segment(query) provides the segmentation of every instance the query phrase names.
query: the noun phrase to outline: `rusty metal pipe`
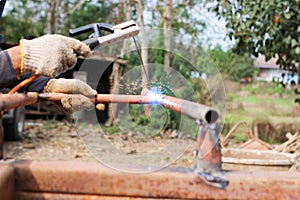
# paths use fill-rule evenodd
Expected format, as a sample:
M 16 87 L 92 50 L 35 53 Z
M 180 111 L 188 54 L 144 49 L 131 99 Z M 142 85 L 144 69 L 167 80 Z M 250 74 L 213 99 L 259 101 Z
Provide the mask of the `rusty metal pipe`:
M 181 99 L 174 97 L 163 95 L 148 96 L 138 95 L 130 95 L 108 94 L 99 94 L 95 97 L 91 97 L 95 103 L 111 103 L 134 104 L 154 104 L 161 105 L 168 109 L 176 111 L 184 114 L 193 119 L 198 120 L 203 120 L 210 124 L 216 122 L 219 116 L 218 112 L 214 109 L 210 107 L 193 102 Z M 35 103 L 40 99 L 49 101 L 54 102 L 61 101 L 61 99 L 71 95 L 60 93 L 46 93 L 38 94 L 34 92 L 29 92 L 25 94 L 20 93 L 10 94 L 0 94 L 0 110 L 5 111 L 10 109 Z
M 148 96 L 140 95 L 132 95 L 110 94 L 98 94 L 95 100 L 95 103 L 110 103 L 133 104 L 154 104 L 161 105 L 166 108 L 174 111 L 182 113 L 191 118 L 197 120 L 204 120 L 209 124 L 216 122 L 218 120 L 219 116 L 218 112 L 214 109 L 210 107 L 204 105 L 174 97 L 163 95 Z M 45 99 L 49 101 L 59 101 L 67 94 L 57 93 L 44 93 L 39 95 L 40 98 Z
M 22 106 L 24 106 L 36 103 L 37 101 L 38 103 L 38 93 L 32 92 L 30 92 L 25 94 L 23 93 L 5 94 L 0 94 L 0 111 L 5 111 Z

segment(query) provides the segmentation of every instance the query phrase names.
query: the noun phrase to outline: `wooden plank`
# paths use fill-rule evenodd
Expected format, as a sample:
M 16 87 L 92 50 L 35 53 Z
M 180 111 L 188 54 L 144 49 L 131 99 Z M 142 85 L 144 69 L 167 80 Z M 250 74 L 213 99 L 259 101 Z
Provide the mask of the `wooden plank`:
M 283 165 L 288 166 L 292 166 L 296 158 L 294 154 L 284 153 L 268 150 L 258 150 L 236 149 L 227 149 L 223 148 L 222 151 L 222 161 L 225 163 L 234 163 L 238 164 L 255 165 L 267 165 L 278 166 Z

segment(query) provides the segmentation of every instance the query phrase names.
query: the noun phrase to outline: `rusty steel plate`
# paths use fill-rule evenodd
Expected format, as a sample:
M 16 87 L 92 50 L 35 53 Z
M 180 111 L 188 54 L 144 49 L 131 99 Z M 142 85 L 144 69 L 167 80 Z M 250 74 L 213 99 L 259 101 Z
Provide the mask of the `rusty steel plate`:
M 16 178 L 16 192 L 25 192 L 61 194 L 109 196 L 120 197 L 127 197 L 175 199 L 268 199 L 275 198 L 280 199 L 300 199 L 300 174 L 293 172 L 259 171 L 232 171 L 225 174 L 229 180 L 229 186 L 225 189 L 219 189 L 206 185 L 202 179 L 191 173 L 176 172 L 176 169 L 166 169 L 151 173 L 137 174 L 133 174 L 116 171 L 105 167 L 97 163 L 47 161 L 20 161 L 14 163 Z
M 13 199 L 14 189 L 14 170 L 12 166 L 7 164 L 1 163 L 0 166 L 0 199 L 3 200 L 9 199 Z

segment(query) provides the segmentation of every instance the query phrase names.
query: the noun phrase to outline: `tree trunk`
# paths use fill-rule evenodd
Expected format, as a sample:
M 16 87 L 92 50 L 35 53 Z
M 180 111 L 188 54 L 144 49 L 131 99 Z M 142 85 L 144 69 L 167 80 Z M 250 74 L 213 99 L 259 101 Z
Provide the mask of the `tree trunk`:
M 120 65 L 119 63 L 115 61 L 113 65 L 113 68 L 112 73 L 109 78 L 110 82 L 110 94 L 118 94 L 118 83 L 119 77 Z M 119 106 L 114 104 L 109 104 L 108 112 L 109 124 L 109 125 L 113 125 L 114 124 L 114 120 L 117 116 L 117 109 L 113 109 L 113 106 Z
M 59 4 L 58 0 L 48 0 L 47 3 L 48 3 L 47 16 L 47 30 L 48 34 L 52 34 L 56 33 L 57 29 L 58 13 L 57 14 L 58 2 Z
M 148 87 L 149 83 L 148 76 L 148 55 L 147 44 L 147 40 L 145 31 L 145 27 L 143 17 L 143 6 L 141 0 L 136 0 L 136 6 L 138 15 L 138 19 L 140 23 L 141 42 L 141 53 L 142 61 L 144 66 L 142 69 L 142 85 L 144 89 Z M 145 115 L 149 116 L 150 114 L 150 109 L 149 105 L 144 105 L 144 107 Z
M 171 53 L 170 55 L 171 43 L 171 35 L 169 35 L 173 32 L 171 32 L 172 24 L 172 0 L 166 0 L 165 7 L 164 16 L 163 14 L 164 20 L 164 46 L 165 50 L 164 59 L 164 68 L 166 73 L 169 73 L 170 71 L 170 61 Z
M 125 4 L 125 21 L 127 21 L 131 20 L 131 12 L 132 0 L 127 0 Z M 129 57 L 129 55 L 127 42 L 126 39 L 123 43 L 123 45 L 122 54 L 128 57 Z

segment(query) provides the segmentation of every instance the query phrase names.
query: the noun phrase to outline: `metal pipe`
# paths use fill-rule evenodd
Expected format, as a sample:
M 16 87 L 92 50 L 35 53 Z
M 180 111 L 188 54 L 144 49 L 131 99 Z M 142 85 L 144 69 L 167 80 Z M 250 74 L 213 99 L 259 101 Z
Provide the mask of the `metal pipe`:
M 33 92 L 29 92 L 25 94 L 23 93 L 5 94 L 0 94 L 0 111 L 7 111 L 11 109 L 36 103 L 37 101 L 38 103 L 38 93 Z
M 217 121 L 219 116 L 218 112 L 214 109 L 210 107 L 193 102 L 181 99 L 174 97 L 163 95 L 148 96 L 138 95 L 130 95 L 108 94 L 99 94 L 95 97 L 90 98 L 97 103 L 110 103 L 133 104 L 154 104 L 161 105 L 168 109 L 178 112 L 182 113 L 191 118 L 197 120 L 204 120 L 209 124 L 213 123 Z M 9 94 L 0 94 L 0 111 L 6 111 L 10 109 L 35 103 L 40 99 L 49 101 L 54 102 L 61 101 L 62 98 L 72 95 L 68 94 L 58 93 L 46 93 L 38 94 L 34 92 L 29 92 L 25 94 L 21 93 Z M 77 94 L 73 94 L 80 97 L 81 95 Z
M 185 100 L 174 97 L 163 95 L 156 94 L 152 96 L 150 95 L 146 96 L 142 95 L 132 95 L 110 94 L 98 94 L 95 99 L 95 103 L 110 103 L 133 104 L 154 104 L 161 105 L 166 108 L 183 114 L 195 120 L 203 120 L 209 124 L 213 123 L 217 121 L 219 117 L 219 113 L 214 109 L 208 106 Z M 39 99 L 44 99 L 48 101 L 59 101 L 66 96 L 66 94 L 58 93 L 44 93 L 39 95 Z
M 210 107 L 204 105 L 181 99 L 169 96 L 163 95 L 156 95 L 155 97 L 138 95 L 129 95 L 107 94 L 98 94 L 95 99 L 95 103 L 110 103 L 133 104 L 158 104 L 175 111 L 180 112 L 195 120 L 204 120 L 208 123 L 212 123 L 216 122 L 219 116 L 218 112 L 214 109 Z M 34 92 L 29 92 L 25 94 L 20 93 L 10 94 L 0 94 L 0 111 L 6 111 L 10 109 L 35 103 L 40 99 L 55 102 L 59 101 L 63 98 L 71 95 L 68 94 L 58 93 L 46 93 L 38 94 Z

